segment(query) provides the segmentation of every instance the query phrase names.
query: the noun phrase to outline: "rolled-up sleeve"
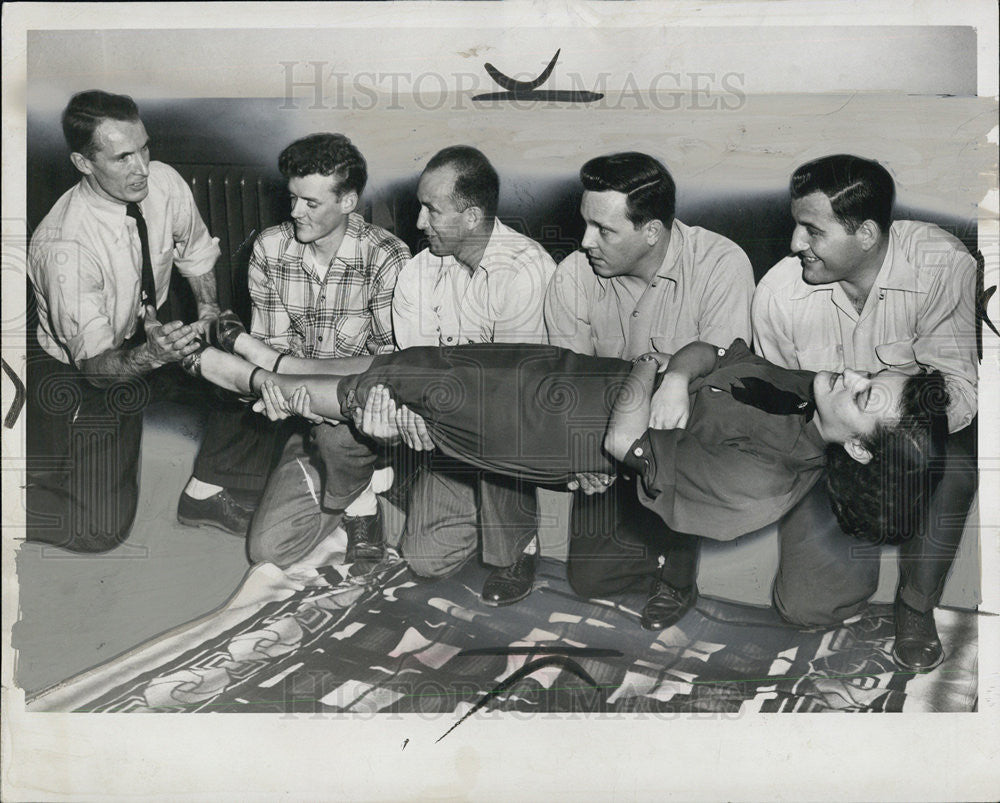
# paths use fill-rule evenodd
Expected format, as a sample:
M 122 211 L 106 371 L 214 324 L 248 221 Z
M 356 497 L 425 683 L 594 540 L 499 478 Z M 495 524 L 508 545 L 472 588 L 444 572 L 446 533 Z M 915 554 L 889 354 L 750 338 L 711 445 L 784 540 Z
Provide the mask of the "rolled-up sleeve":
M 172 217 L 172 230 L 174 242 L 173 262 L 180 274 L 186 277 L 200 276 L 212 270 L 221 253 L 216 239 L 211 236 L 197 208 L 190 188 L 180 175 L 172 168 L 165 165 L 165 174 L 169 176 Z

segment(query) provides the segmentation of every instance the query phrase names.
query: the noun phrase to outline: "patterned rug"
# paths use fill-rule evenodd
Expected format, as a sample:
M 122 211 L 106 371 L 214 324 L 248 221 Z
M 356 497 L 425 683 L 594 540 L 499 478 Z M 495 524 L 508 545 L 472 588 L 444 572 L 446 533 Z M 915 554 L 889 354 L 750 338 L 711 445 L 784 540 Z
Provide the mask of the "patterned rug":
M 637 613 L 644 600 L 637 595 L 610 602 L 581 600 L 568 589 L 564 564 L 542 559 L 532 595 L 520 604 L 498 609 L 484 606 L 477 597 L 487 570 L 471 564 L 455 577 L 436 582 L 418 582 L 395 555 L 365 578 L 343 579 L 337 570 L 326 570 L 308 586 L 292 590 L 273 566 L 253 569 L 241 593 L 217 613 L 29 700 L 29 710 L 96 712 L 373 712 L 454 714 L 454 722 L 475 711 L 629 713 L 883 711 L 975 711 L 977 699 L 977 622 L 974 612 L 937 610 L 937 621 L 948 656 L 943 666 L 925 676 L 898 671 L 890 657 L 894 630 L 890 605 L 874 605 L 843 627 L 810 633 L 784 625 L 772 611 L 704 598 L 678 625 L 656 634 L 639 628 Z

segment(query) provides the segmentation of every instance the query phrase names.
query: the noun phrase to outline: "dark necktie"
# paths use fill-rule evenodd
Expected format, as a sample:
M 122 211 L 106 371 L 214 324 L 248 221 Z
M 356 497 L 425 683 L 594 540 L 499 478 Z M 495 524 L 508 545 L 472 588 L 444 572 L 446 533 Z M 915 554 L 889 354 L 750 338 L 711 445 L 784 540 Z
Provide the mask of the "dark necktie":
M 147 304 L 157 307 L 155 282 L 152 269 L 147 226 L 141 211 L 137 203 L 132 202 L 126 204 L 126 214 L 134 220 L 140 241 L 142 257 L 141 280 L 141 300 L 143 311 Z
M 806 421 L 811 420 L 815 411 L 815 403 L 810 394 L 809 398 L 805 398 L 794 392 L 781 389 L 766 381 L 755 377 L 741 377 L 738 384 L 733 384 L 730 389 L 732 397 L 740 402 L 774 415 L 787 415 L 800 414 L 806 416 Z

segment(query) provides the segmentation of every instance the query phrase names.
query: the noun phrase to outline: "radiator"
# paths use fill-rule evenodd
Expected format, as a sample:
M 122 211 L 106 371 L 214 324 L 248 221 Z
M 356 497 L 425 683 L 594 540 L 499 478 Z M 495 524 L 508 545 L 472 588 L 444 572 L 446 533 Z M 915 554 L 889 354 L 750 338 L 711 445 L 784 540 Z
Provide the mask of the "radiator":
M 288 218 L 288 197 L 284 182 L 270 176 L 261 168 L 241 166 L 189 164 L 173 164 L 190 185 L 197 206 L 211 234 L 218 238 L 221 254 L 215 268 L 220 306 L 234 310 L 249 324 L 250 300 L 247 285 L 247 270 L 254 239 L 262 230 Z M 182 296 L 185 282 L 175 282 L 173 289 Z

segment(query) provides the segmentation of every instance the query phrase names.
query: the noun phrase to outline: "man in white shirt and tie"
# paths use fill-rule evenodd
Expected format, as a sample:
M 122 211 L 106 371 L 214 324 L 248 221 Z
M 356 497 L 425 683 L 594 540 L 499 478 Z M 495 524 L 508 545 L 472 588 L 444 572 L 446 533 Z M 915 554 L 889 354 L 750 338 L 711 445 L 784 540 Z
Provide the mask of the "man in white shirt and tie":
M 30 343 L 28 369 L 27 468 L 27 538 L 83 552 L 103 552 L 127 539 L 137 508 L 142 409 L 156 393 L 158 369 L 172 365 L 197 348 L 195 339 L 219 313 L 213 267 L 220 252 L 199 214 L 188 186 L 177 172 L 165 164 L 149 160 L 149 139 L 132 98 L 92 89 L 73 96 L 61 117 L 72 163 L 83 176 L 78 184 L 62 195 L 34 232 L 29 251 L 28 273 L 38 305 L 37 343 Z M 159 321 L 166 309 L 172 265 L 189 281 L 198 306 L 199 321 L 189 325 L 179 320 Z M 250 512 L 237 511 L 245 525 Z

